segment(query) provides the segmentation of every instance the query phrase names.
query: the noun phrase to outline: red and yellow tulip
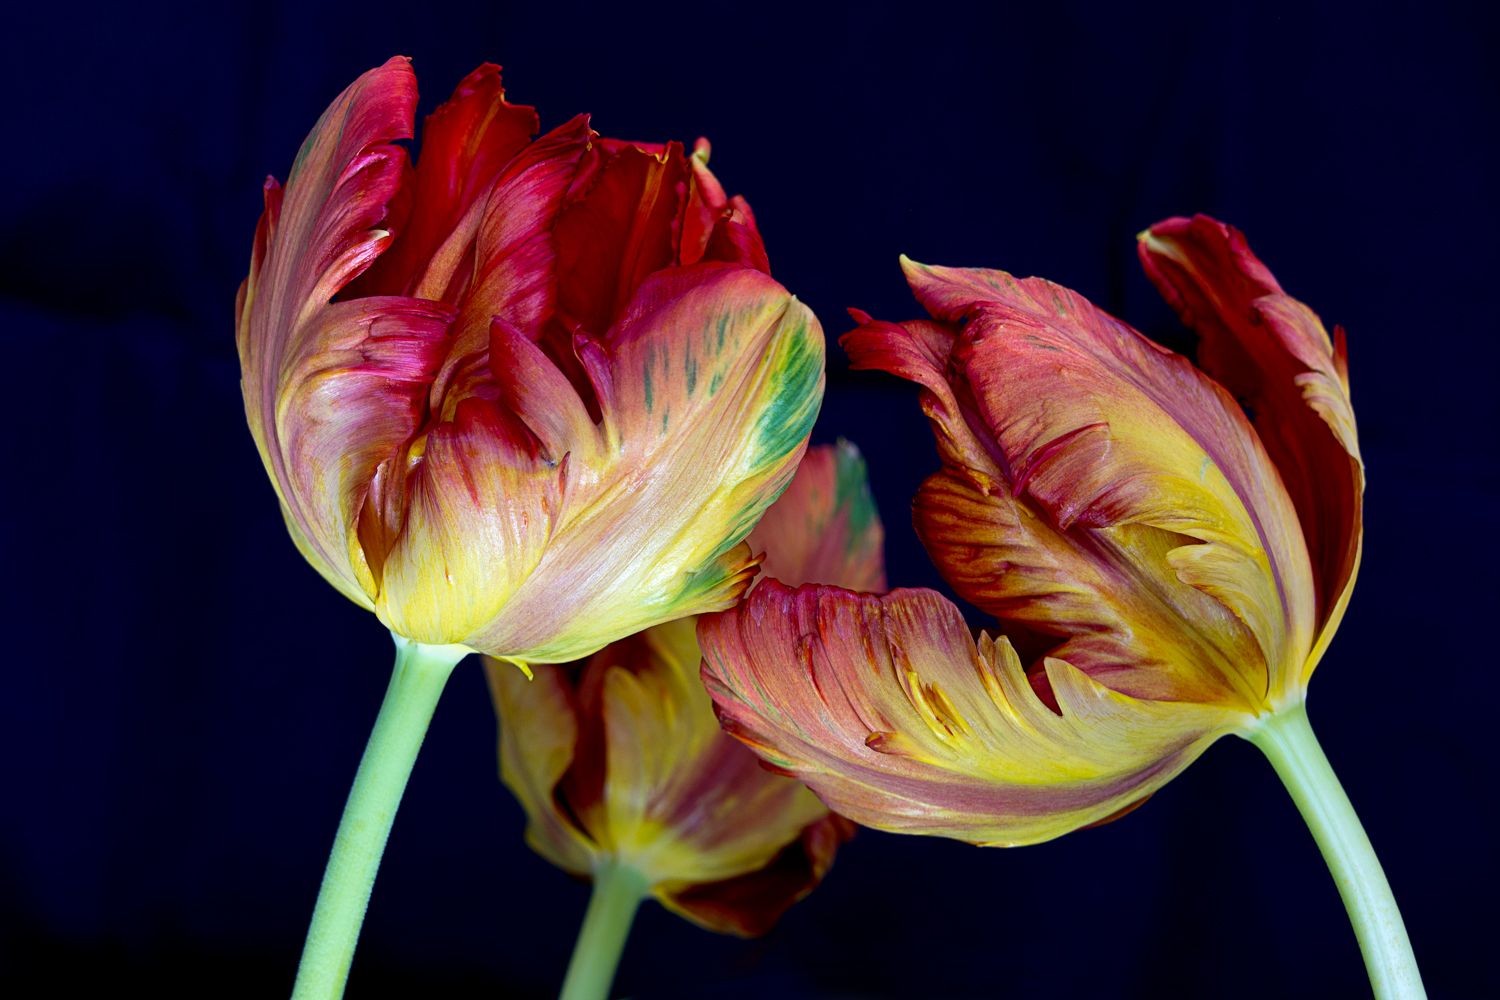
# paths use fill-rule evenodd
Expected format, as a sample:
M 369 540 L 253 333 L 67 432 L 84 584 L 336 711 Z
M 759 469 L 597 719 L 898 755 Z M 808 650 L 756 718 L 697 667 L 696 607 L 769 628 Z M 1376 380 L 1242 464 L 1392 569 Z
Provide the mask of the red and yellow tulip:
M 1283 291 L 1237 230 L 1203 216 L 1166 220 L 1140 235 L 1139 252 L 1149 275 L 1201 340 L 1198 368 L 1062 287 L 1001 272 L 903 264 L 912 289 L 933 318 L 895 325 L 855 313 L 861 325 L 842 339 L 857 368 L 880 368 L 918 382 L 943 463 L 914 499 L 914 525 L 954 590 L 1000 620 L 998 634 L 973 638 L 956 607 L 931 591 L 897 590 L 885 596 L 767 583 L 734 610 L 701 618 L 704 676 L 727 728 L 776 767 L 803 779 L 833 809 L 869 826 L 1002 845 L 1033 844 L 1132 809 L 1226 733 L 1252 733 L 1274 714 L 1301 710 L 1309 678 L 1339 624 L 1360 555 L 1362 474 L 1340 329 L 1330 338 L 1314 312 Z
M 654 624 L 734 604 L 756 571 L 745 537 L 793 473 L 822 397 L 824 344 L 816 318 L 771 277 L 750 206 L 726 195 L 707 167 L 708 145 L 644 144 L 599 138 L 581 115 L 539 137 L 534 109 L 506 102 L 497 66 L 481 66 L 426 122 L 416 166 L 394 140 L 412 137 L 417 84 L 406 59 L 396 58 L 360 77 L 325 111 L 296 158 L 284 189 L 269 178 L 249 274 L 239 294 L 237 333 L 247 417 L 291 534 L 302 554 L 329 582 L 400 635 L 426 645 L 457 644 L 523 661 L 568 661 Z
M 711 930 L 749 936 L 766 933 L 789 906 L 814 888 L 830 866 L 839 845 L 853 835 L 853 824 L 832 813 L 801 783 L 762 768 L 755 755 L 721 731 L 698 674 L 701 660 L 693 618 L 684 618 L 615 642 L 578 665 L 537 667 L 534 681 L 492 659 L 485 662 L 500 726 L 501 775 L 527 812 L 527 842 L 552 863 L 578 876 L 593 877 L 605 866 L 627 866 L 640 876 L 639 885 L 668 908 Z M 882 528 L 866 485 L 863 461 L 852 444 L 809 448 L 790 487 L 771 508 L 748 539 L 769 573 L 871 590 L 883 590 Z

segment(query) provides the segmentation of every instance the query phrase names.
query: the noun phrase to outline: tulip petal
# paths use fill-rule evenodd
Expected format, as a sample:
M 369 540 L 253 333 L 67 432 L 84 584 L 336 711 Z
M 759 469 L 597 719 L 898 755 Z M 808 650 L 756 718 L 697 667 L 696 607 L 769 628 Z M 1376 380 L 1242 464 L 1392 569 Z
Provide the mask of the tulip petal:
M 702 256 L 702 261 L 718 261 L 755 269 L 770 275 L 769 260 L 761 237 L 752 227 L 744 224 L 739 213 L 731 213 L 716 224 Z
M 376 593 L 355 534 L 348 529 L 355 524 L 376 469 L 419 427 L 427 386 L 447 344 L 447 329 L 454 312 L 444 304 L 392 297 L 378 297 L 331 304 L 318 314 L 308 341 L 320 347 L 284 378 L 288 389 L 279 401 L 275 432 L 276 456 L 289 477 L 291 501 L 276 482 L 287 520 L 302 530 L 292 532 L 301 549 L 304 539 L 318 541 L 316 561 L 305 547 L 304 555 L 344 592 L 367 607 Z
M 1183 358 L 1160 348 L 1070 291 L 1039 279 L 1018 280 L 1003 272 L 937 268 L 905 262 L 913 290 L 940 322 L 967 322 L 950 355 L 953 376 L 972 400 L 972 414 L 994 442 L 1009 492 L 1029 500 L 1075 545 L 1102 543 L 1115 555 L 1136 563 L 1125 549 L 1145 542 L 1147 559 L 1170 565 L 1179 580 L 1213 596 L 1250 628 L 1261 655 L 1246 657 L 1241 643 L 1220 645 L 1223 658 L 1240 662 L 1235 698 L 1278 701 L 1294 683 L 1314 636 L 1311 572 L 1294 512 L 1271 462 L 1240 409 L 1226 393 Z M 1177 547 L 1159 551 L 1161 536 L 1097 537 L 1099 530 L 1142 525 L 1179 538 Z M 1197 625 L 1220 638 L 1233 631 L 1211 615 Z M 993 467 L 963 472 L 985 490 Z
M 989 443 L 974 433 L 966 413 L 973 414 L 972 397 L 961 401 L 946 376 L 948 360 L 959 333 L 956 325 L 925 320 L 910 321 L 900 324 L 875 320 L 859 309 L 848 310 L 860 326 L 839 338 L 855 370 L 883 370 L 922 385 L 921 406 L 931 422 L 940 456 L 946 465 L 963 471 L 984 492 L 1001 489 L 1010 476 L 1003 456 Z M 983 426 L 976 413 L 971 425 Z
M 593 843 L 559 810 L 554 790 L 573 761 L 577 726 L 570 690 L 562 667 L 538 665 L 531 680 L 510 664 L 484 656 L 485 672 L 499 718 L 499 753 L 502 780 L 518 799 L 528 817 L 526 843 L 554 864 L 578 876 L 590 873 Z
M 675 263 L 688 173 L 680 143 L 669 143 L 657 153 L 637 144 L 622 144 L 604 160 L 587 191 L 568 204 L 554 231 L 558 244 L 558 307 L 565 328 L 601 335 L 613 326 L 646 276 Z
M 532 143 L 510 161 L 471 209 L 468 225 L 458 227 L 442 253 L 446 260 L 458 259 L 469 267 L 462 310 L 454 327 L 454 344 L 432 387 L 430 408 L 443 419 L 450 419 L 459 402 L 474 395 L 493 399 L 496 393 L 489 357 L 491 322 L 497 318 L 536 342 L 555 308 L 556 282 L 553 269 L 557 250 L 550 232 L 577 164 L 592 136 L 585 116 L 578 116 Z M 432 273 L 430 267 L 422 288 L 435 294 L 453 280 Z M 472 247 L 461 256 L 458 247 L 470 243 Z
M 454 309 L 441 303 L 388 296 L 329 303 L 336 293 L 390 244 L 390 233 L 376 228 L 401 182 L 407 154 L 389 140 L 410 137 L 417 86 L 406 59 L 398 57 L 362 75 L 330 105 L 303 144 L 284 191 L 267 182 L 266 208 L 241 301 L 237 338 L 248 421 L 297 546 L 321 574 L 353 600 L 371 607 L 369 572 L 351 562 L 352 532 L 373 472 L 415 433 L 427 387 L 442 356 Z
M 691 618 L 653 627 L 641 636 L 651 652 L 647 668 L 634 671 L 612 665 L 605 673 L 602 704 L 608 762 L 604 793 L 606 827 L 597 833 L 604 846 L 647 874 L 652 882 L 698 883 L 722 880 L 763 868 L 808 826 L 826 815 L 826 808 L 800 784 L 766 772 L 752 753 L 720 731 L 708 697 L 696 675 L 701 658 L 695 636 L 695 621 Z
M 529 143 L 540 127 L 534 108 L 509 104 L 505 99 L 498 66 L 486 63 L 467 76 L 455 89 L 452 96 L 425 120 L 421 133 L 421 155 L 410 182 L 410 206 L 403 211 L 404 225 L 388 219 L 395 236 L 390 247 L 349 289 L 353 295 L 416 294 L 414 287 L 429 261 L 473 203 L 481 198 L 502 168 Z
M 1163 220 L 1139 235 L 1138 253 L 1148 275 L 1182 320 L 1200 336 L 1199 364 L 1254 414 L 1253 424 L 1279 472 L 1296 509 L 1311 556 L 1317 595 L 1319 642 L 1307 668 L 1309 672 L 1339 622 L 1353 585 L 1361 546 L 1363 471 L 1349 389 L 1341 329 L 1331 341 L 1317 316 L 1304 305 L 1286 294 L 1237 229 L 1203 215 Z
M 839 815 L 829 814 L 805 828 L 799 838 L 781 851 L 770 863 L 754 872 L 715 882 L 681 885 L 669 883 L 655 887 L 654 894 L 664 907 L 709 930 L 750 938 L 762 936 L 772 930 L 785 911 L 816 888 L 831 867 L 839 847 L 853 838 L 859 827 Z
M 731 605 L 751 582 L 756 562 L 741 541 L 791 477 L 820 402 L 823 382 L 823 340 L 815 316 L 776 283 L 758 271 L 712 264 L 667 270 L 646 280 L 608 339 L 584 339 L 578 347 L 601 406 L 603 447 L 591 459 L 583 448 L 568 456 L 563 502 L 553 543 L 501 615 L 469 643 L 541 662 L 566 662 L 649 625 Z M 555 434 L 538 426 L 543 442 Z
M 968 478 L 948 468 L 925 481 L 913 502 L 913 520 L 923 544 L 956 591 L 1004 621 L 1017 622 L 1067 641 L 1046 653 L 1070 663 L 1097 682 L 1137 698 L 1175 701 L 1218 702 L 1252 711 L 1263 703 L 1265 675 L 1261 651 L 1249 629 L 1216 599 L 1180 580 L 1169 565 L 1169 555 L 1191 539 L 1139 524 L 1062 533 L 1027 502 L 1004 491 L 982 493 Z
M 747 539 L 752 551 L 766 553 L 760 568 L 766 578 L 774 578 L 791 587 L 814 581 L 857 591 L 885 592 L 886 586 L 883 558 L 884 531 L 869 489 L 864 458 L 853 444 L 840 438 L 839 443 L 808 448 L 790 485 L 767 511 Z
M 1252 717 L 1212 705 L 1141 700 L 1112 691 L 1060 659 L 1044 664 L 1062 714 L 1055 714 L 1035 695 L 1009 643 L 982 636 L 977 646 L 956 607 L 931 591 L 897 590 L 881 598 L 814 585 L 792 590 L 769 580 L 735 609 L 699 619 L 704 679 L 725 728 L 776 767 L 806 782 L 833 810 L 863 824 L 899 832 L 943 835 L 981 844 L 1006 846 L 1039 842 L 1104 819 L 1155 791 L 1219 736 Z
M 712 147 L 707 137 L 698 137 L 688 161 L 691 175 L 687 208 L 684 215 L 679 260 L 684 265 L 700 262 L 716 223 L 725 215 L 729 205 L 728 196 L 708 166 Z
M 521 419 L 536 436 L 549 463 L 559 464 L 570 457 L 569 469 L 585 470 L 596 466 L 604 448 L 600 434 L 574 387 L 535 343 L 514 327 L 497 318 L 492 324 L 489 361 L 499 391 L 498 400 Z
M 387 627 L 416 641 L 435 643 L 453 636 L 470 636 L 495 617 L 535 568 L 552 534 L 560 498 L 557 472 L 535 456 L 531 437 L 524 426 L 502 408 L 473 397 L 458 404 L 454 420 L 436 425 L 426 434 L 425 449 L 412 472 L 405 525 L 381 568 L 381 602 L 376 610 Z

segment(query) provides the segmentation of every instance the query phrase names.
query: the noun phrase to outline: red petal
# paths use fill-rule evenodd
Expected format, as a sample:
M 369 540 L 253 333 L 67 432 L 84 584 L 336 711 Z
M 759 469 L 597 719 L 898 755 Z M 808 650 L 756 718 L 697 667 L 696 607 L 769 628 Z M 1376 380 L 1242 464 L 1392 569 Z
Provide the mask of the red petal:
M 494 387 L 488 361 L 491 320 L 498 318 L 535 342 L 555 303 L 555 245 L 550 234 L 566 189 L 591 136 L 586 116 L 579 116 L 541 137 L 510 160 L 461 228 L 473 227 L 473 278 L 465 292 L 450 355 L 433 386 L 431 406 L 436 414 L 449 415 L 459 400 Z M 422 280 L 423 291 L 448 283 L 441 275 L 426 274 Z M 451 248 L 445 247 L 442 255 L 446 259 Z
M 760 236 L 752 227 L 732 218 L 727 217 L 719 220 L 715 226 L 702 255 L 702 261 L 719 261 L 759 270 L 768 275 L 771 273 L 765 248 Z
M 587 191 L 560 214 L 555 230 L 558 248 L 558 311 L 569 336 L 578 327 L 597 336 L 608 332 L 644 277 L 674 263 L 688 176 L 680 144 L 670 143 L 659 153 L 637 144 L 623 145 L 602 164 Z
M 498 65 L 485 63 L 463 80 L 446 102 L 424 121 L 420 159 L 409 184 L 402 187 L 411 204 L 392 208 L 386 224 L 397 234 L 391 247 L 364 276 L 355 294 L 408 294 L 425 265 L 464 214 L 506 164 L 525 146 L 540 127 L 534 108 L 506 103 Z

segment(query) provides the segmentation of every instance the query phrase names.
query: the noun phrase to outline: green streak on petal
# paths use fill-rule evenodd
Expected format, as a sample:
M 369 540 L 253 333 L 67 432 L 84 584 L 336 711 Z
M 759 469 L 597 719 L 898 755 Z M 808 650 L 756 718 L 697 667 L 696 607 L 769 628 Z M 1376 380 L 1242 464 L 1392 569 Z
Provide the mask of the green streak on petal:
M 766 405 L 754 427 L 755 455 L 753 466 L 759 468 L 775 463 L 794 449 L 807 437 L 816 418 L 821 400 L 822 353 L 809 334 L 806 318 L 799 311 L 796 317 L 797 326 L 779 337 L 770 365 L 766 388 Z
M 643 376 L 644 398 L 645 406 L 648 413 L 652 412 L 653 408 L 653 391 L 651 371 L 651 359 L 648 353 L 647 359 L 643 365 Z
M 696 359 L 692 353 L 688 352 L 685 358 L 685 370 L 687 395 L 690 400 L 697 384 L 697 366 Z
M 709 391 L 710 398 L 714 395 L 722 384 L 724 376 L 723 370 L 714 373 L 710 380 Z

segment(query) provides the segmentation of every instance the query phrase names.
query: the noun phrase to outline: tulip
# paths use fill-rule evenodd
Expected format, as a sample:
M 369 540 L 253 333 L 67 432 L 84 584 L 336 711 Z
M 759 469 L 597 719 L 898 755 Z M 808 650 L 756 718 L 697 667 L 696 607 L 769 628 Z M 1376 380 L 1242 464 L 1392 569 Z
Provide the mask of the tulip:
M 841 340 L 857 368 L 880 368 L 918 382 L 944 467 L 924 482 L 913 504 L 914 524 L 928 551 L 956 592 L 999 619 L 999 634 L 973 638 L 956 607 L 930 590 L 897 590 L 881 598 L 829 588 L 765 585 L 734 610 L 701 619 L 704 677 L 726 727 L 775 766 L 803 779 L 834 810 L 874 827 L 1007 846 L 1034 843 L 1121 816 L 1141 803 L 1224 734 L 1240 735 L 1261 747 L 1290 790 L 1335 874 L 1380 998 L 1423 995 L 1406 933 L 1380 866 L 1306 719 L 1306 687 L 1346 608 L 1360 556 L 1363 478 L 1341 328 L 1331 338 L 1310 308 L 1285 294 L 1236 229 L 1200 216 L 1165 220 L 1140 235 L 1138 251 L 1149 276 L 1200 340 L 1198 368 L 1062 287 L 997 271 L 930 267 L 902 260 L 909 283 L 932 318 L 895 325 L 852 311 L 861 325 Z
M 412 137 L 417 84 L 406 59 L 397 57 L 358 78 L 325 112 L 298 153 L 284 189 L 269 178 L 248 276 L 239 293 L 237 338 L 248 422 L 298 551 L 341 593 L 374 612 L 398 643 L 396 670 L 338 834 L 299 975 L 297 996 L 339 996 L 380 851 L 437 697 L 458 659 L 476 649 L 517 663 L 568 661 L 657 623 L 732 605 L 748 587 L 757 565 L 743 539 L 795 470 L 822 395 L 823 349 L 818 321 L 772 279 L 749 206 L 727 199 L 707 168 L 708 149 L 601 140 L 582 115 L 537 138 L 536 112 L 505 101 L 497 66 L 483 65 L 427 120 L 417 166 L 393 140 Z
M 538 666 L 532 682 L 493 658 L 484 661 L 500 725 L 499 755 L 502 778 L 527 812 L 527 842 L 543 857 L 573 875 L 593 880 L 594 891 L 563 990 L 565 1000 L 606 997 L 637 907 L 647 895 L 705 929 L 751 937 L 767 933 L 787 908 L 814 888 L 832 864 L 837 847 L 853 835 L 854 824 L 831 812 L 801 783 L 762 768 L 754 754 L 721 731 L 698 674 L 701 658 L 692 617 L 650 628 L 613 644 L 574 666 Z M 809 448 L 790 487 L 769 510 L 749 538 L 767 573 L 789 572 L 795 582 L 818 580 L 855 588 L 884 590 L 883 531 L 865 480 L 864 463 L 852 444 Z

